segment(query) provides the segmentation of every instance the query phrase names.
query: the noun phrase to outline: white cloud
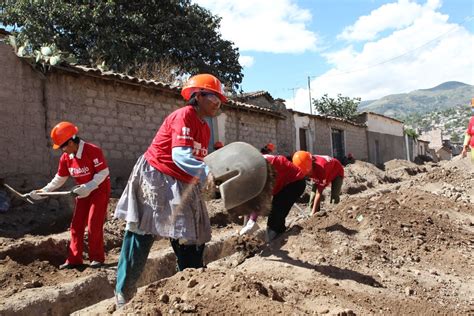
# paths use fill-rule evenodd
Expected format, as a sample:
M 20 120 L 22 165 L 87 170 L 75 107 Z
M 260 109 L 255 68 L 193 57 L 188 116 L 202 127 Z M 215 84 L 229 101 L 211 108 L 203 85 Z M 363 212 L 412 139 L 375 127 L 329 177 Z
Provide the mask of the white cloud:
M 428 0 L 424 6 L 420 5 L 415 2 L 408 0 L 399 0 L 398 2 L 386 4 L 372 11 L 369 15 L 359 17 L 357 21 L 352 25 L 345 28 L 338 38 L 349 40 L 372 40 L 376 39 L 378 34 L 386 30 L 401 29 L 410 25 L 427 11 L 432 11 L 440 7 L 440 0 Z
M 441 83 L 451 80 L 474 84 L 474 59 L 472 55 L 474 44 L 474 35 L 461 25 L 448 23 L 448 16 L 437 12 L 438 1 L 429 1 L 424 6 L 425 10 L 408 26 L 394 31 L 390 34 L 377 40 L 365 43 L 362 49 L 358 51 L 352 46 L 348 46 L 343 49 L 323 55 L 332 68 L 321 76 L 314 78 L 311 82 L 312 97 L 319 97 L 327 92 L 331 96 L 335 96 L 339 93 L 345 96 L 354 97 L 360 97 L 364 100 L 376 99 L 393 93 L 405 93 L 417 89 L 433 87 Z M 296 104 L 295 109 L 308 112 L 308 89 L 300 89 L 296 95 L 295 100 L 288 100 L 288 105 Z
M 221 31 L 222 35 L 225 39 L 233 41 L 240 51 L 252 51 L 278 53 L 300 53 L 310 50 L 316 49 L 317 35 L 313 32 L 307 29 L 307 25 L 311 20 L 312 16 L 309 10 L 303 9 L 296 4 L 294 0 L 241 0 L 237 1 L 233 0 L 195 0 L 194 2 L 208 9 L 214 14 L 222 17 L 221 26 Z
M 253 65 L 255 60 L 254 57 L 250 56 L 246 56 L 242 55 L 239 58 L 239 62 L 242 67 L 247 67 L 247 68 L 252 66 Z

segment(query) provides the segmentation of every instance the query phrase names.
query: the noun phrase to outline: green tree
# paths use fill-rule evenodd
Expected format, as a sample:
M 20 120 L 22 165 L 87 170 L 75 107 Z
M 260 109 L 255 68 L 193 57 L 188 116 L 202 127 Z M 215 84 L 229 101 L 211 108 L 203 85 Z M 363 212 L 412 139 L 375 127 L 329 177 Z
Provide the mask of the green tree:
M 414 139 L 417 139 L 419 136 L 415 130 L 410 128 L 406 128 L 405 130 L 405 134 Z
M 238 61 L 239 55 L 238 49 L 233 47 L 233 42 L 222 39 L 219 31 L 221 19 L 205 9 L 187 0 L 143 0 L 139 1 L 117 0 L 100 0 L 96 1 L 76 0 L 72 1 L 54 0 L 2 0 L 0 4 L 0 20 L 4 25 L 13 27 L 18 47 L 27 45 L 32 50 L 38 50 L 42 47 L 54 44 L 61 52 L 73 54 L 80 64 L 94 66 L 105 64 L 109 69 L 134 75 L 138 71 L 143 74 L 144 68 L 152 68 L 159 64 L 173 65 L 169 69 L 177 77 L 187 74 L 191 75 L 202 72 L 214 74 L 234 90 L 239 87 L 243 77 L 242 68 Z
M 337 99 L 331 98 L 326 94 L 320 99 L 313 99 L 313 104 L 317 112 L 324 115 L 328 115 L 332 116 L 339 117 L 351 120 L 357 115 L 358 106 L 361 100 L 360 98 L 353 98 L 345 97 L 338 93 Z

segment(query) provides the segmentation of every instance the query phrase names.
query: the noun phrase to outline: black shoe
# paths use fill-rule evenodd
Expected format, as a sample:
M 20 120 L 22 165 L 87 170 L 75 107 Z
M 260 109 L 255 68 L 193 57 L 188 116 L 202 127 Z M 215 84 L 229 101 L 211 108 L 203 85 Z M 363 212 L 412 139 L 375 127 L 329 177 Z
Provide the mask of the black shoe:
M 96 261 L 93 261 L 90 263 L 90 267 L 93 268 L 99 268 L 103 266 L 103 263 L 101 262 Z
M 73 269 L 78 267 L 80 265 L 74 264 L 70 264 L 72 263 L 65 262 L 65 263 L 60 265 L 59 268 L 60 270 L 67 269 Z

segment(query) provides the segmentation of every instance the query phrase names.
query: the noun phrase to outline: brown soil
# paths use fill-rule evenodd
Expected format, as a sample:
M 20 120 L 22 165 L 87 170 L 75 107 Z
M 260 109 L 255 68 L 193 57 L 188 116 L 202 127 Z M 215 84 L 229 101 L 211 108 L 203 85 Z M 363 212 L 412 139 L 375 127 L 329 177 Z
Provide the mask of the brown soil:
M 254 237 L 233 237 L 222 252 L 236 254 L 209 264 L 206 269 L 190 269 L 149 285 L 122 309 L 115 311 L 112 305 L 108 312 L 156 315 L 174 313 L 223 314 L 271 314 L 404 315 L 413 314 L 436 315 L 466 315 L 474 313 L 474 280 L 472 251 L 474 247 L 474 181 L 472 166 L 459 159 L 448 163 L 416 165 L 401 161 L 392 161 L 384 171 L 362 162 L 347 166 L 343 197 L 339 205 L 323 204 L 323 211 L 315 217 L 303 219 L 299 210 L 294 207 L 287 221 L 290 225 L 289 230 L 269 245 Z M 59 210 L 51 211 L 47 208 L 36 210 L 16 205 L 15 209 L 0 215 L 0 306 L 13 295 L 31 288 L 62 284 L 98 272 L 86 266 L 79 270 L 58 270 L 57 265 L 65 259 L 68 236 L 67 223 L 62 234 L 50 235 L 61 230 L 53 230 L 48 234 L 47 224 L 56 220 Z M 108 269 L 114 268 L 120 249 L 124 223 L 109 219 L 105 225 Z M 219 199 L 207 203 L 215 234 L 231 231 L 236 232 L 240 229 L 241 219 L 231 220 L 225 212 Z M 30 230 L 31 219 L 44 224 L 40 234 Z M 165 239 L 155 242 L 154 249 L 168 248 L 169 244 Z M 260 218 L 259 226 L 265 228 L 266 218 Z M 113 200 L 109 213 L 109 218 L 117 201 Z

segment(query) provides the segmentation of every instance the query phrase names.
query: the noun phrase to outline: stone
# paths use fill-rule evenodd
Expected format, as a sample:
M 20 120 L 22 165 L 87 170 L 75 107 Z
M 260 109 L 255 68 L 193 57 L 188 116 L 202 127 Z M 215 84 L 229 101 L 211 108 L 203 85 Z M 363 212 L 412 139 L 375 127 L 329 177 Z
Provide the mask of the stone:
M 164 303 L 166 304 L 169 303 L 169 299 L 170 300 L 169 296 L 165 293 L 165 294 L 160 295 L 159 300 Z
M 187 286 L 189 288 L 191 288 L 198 284 L 198 282 L 193 278 L 189 280 Z

